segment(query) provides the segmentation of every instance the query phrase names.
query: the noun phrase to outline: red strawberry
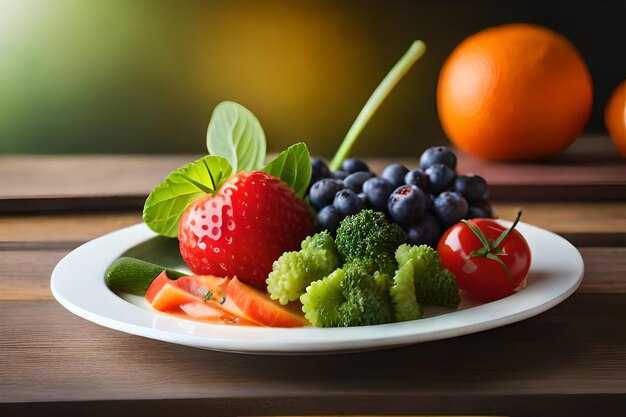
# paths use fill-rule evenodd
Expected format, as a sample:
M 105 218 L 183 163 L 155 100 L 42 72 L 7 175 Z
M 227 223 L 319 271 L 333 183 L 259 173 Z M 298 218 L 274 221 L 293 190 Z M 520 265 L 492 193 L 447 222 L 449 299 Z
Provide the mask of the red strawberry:
M 236 276 L 242 281 L 262 289 L 266 288 L 265 280 L 272 268 L 272 263 L 283 253 L 287 251 L 299 250 L 301 241 L 307 236 L 313 233 L 314 227 L 312 217 L 306 205 L 286 183 L 264 172 L 250 171 L 238 173 L 227 181 L 214 196 L 204 196 L 192 203 L 181 217 L 178 234 L 181 255 L 194 274 L 232 277 Z

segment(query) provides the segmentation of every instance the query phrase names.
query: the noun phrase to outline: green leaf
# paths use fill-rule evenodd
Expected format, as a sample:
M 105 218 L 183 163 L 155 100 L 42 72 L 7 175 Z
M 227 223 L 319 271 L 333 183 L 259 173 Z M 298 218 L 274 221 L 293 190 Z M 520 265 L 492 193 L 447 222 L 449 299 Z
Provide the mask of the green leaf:
M 143 214 L 144 222 L 155 232 L 168 237 L 177 237 L 178 225 L 181 216 L 192 202 L 203 195 L 215 193 L 226 179 L 231 175 L 232 169 L 227 160 L 217 156 L 206 156 L 174 171 L 160 184 L 152 190 L 144 205 Z
M 258 120 L 248 109 L 234 102 L 225 101 L 217 105 L 213 112 L 207 131 L 207 147 L 210 154 L 224 158 L 229 162 L 234 173 L 249 170 L 258 170 L 263 166 L 266 152 L 266 139 L 262 128 Z
M 305 196 L 311 177 L 311 168 L 310 155 L 307 146 L 301 142 L 291 146 L 284 151 L 275 159 L 266 166 L 262 170 L 280 179 L 288 184 L 296 193 L 300 198 Z

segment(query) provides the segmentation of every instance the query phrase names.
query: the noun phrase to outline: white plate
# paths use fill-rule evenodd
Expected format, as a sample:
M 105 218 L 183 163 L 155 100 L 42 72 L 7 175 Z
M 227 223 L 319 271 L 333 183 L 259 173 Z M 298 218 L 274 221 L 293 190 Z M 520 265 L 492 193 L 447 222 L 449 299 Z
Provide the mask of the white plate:
M 68 310 L 81 317 L 106 327 L 149 338 L 206 349 L 261 354 L 285 354 L 330 353 L 388 348 L 469 334 L 513 323 L 539 314 L 560 303 L 576 290 L 582 279 L 584 267 L 580 253 L 566 240 L 552 233 L 536 227 L 521 223 L 516 228 L 526 237 L 532 252 L 532 263 L 526 287 L 514 295 L 498 301 L 480 305 L 464 299 L 459 310 L 451 312 L 440 309 L 426 309 L 427 318 L 421 320 L 372 326 L 320 329 L 311 327 L 292 329 L 215 325 L 178 318 L 154 311 L 139 297 L 119 297 L 106 286 L 104 278 L 108 266 L 121 255 L 133 256 L 173 268 L 181 268 L 182 262 L 178 253 L 176 240 L 158 237 L 143 224 L 128 227 L 96 239 L 77 248 L 60 261 L 52 273 L 51 287 L 54 297 Z

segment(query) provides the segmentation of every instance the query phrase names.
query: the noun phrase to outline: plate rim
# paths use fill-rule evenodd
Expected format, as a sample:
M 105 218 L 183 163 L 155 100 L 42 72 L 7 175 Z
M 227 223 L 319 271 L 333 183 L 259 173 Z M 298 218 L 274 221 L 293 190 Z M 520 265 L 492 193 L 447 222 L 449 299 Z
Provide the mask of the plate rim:
M 517 228 L 545 235 L 572 253 L 569 265 L 577 277 L 571 276 L 568 285 L 562 285 L 558 294 L 524 309 L 515 308 L 508 314 L 500 312 L 509 305 L 518 306 L 534 294 L 528 294 L 530 286 L 514 295 L 497 301 L 416 321 L 392 323 L 373 326 L 322 329 L 311 327 L 291 329 L 224 326 L 183 319 L 140 307 L 123 299 L 106 287 L 104 277 L 107 266 L 129 249 L 156 236 L 143 222 L 116 230 L 82 244 L 63 257 L 52 271 L 50 285 L 53 296 L 62 306 L 77 316 L 108 328 L 152 339 L 205 349 L 252 354 L 329 354 L 390 348 L 454 337 L 480 332 L 527 319 L 556 306 L 577 290 L 584 275 L 584 262 L 578 249 L 561 236 L 536 226 L 520 222 Z M 91 266 L 101 274 L 87 274 L 90 280 L 76 281 L 77 288 L 68 288 L 69 280 L 80 272 L 78 268 L 84 253 L 91 254 L 94 250 L 99 252 Z M 112 308 L 109 314 L 103 314 L 94 304 L 86 305 L 84 300 L 75 296 L 81 285 L 90 285 L 102 294 L 96 293 L 96 298 Z M 435 331 L 419 331 L 439 322 L 453 322 L 457 320 L 461 323 L 454 326 L 441 326 Z M 471 317 L 497 312 L 493 319 L 474 321 Z M 119 240 L 126 242 L 112 250 L 109 245 Z M 136 314 L 136 317 L 116 317 L 117 310 L 123 314 Z M 504 225 L 511 225 L 509 221 L 497 220 Z

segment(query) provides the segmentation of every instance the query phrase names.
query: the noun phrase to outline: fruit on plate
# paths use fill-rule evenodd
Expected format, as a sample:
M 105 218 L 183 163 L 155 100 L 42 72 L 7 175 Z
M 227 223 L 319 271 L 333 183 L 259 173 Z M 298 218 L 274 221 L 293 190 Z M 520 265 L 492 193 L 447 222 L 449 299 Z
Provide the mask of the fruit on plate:
M 278 327 L 301 327 L 309 324 L 299 309 L 297 305 L 283 306 L 276 301 L 271 300 L 265 292 L 247 285 L 235 277 L 223 288 L 228 299 L 232 300 L 249 318 L 265 326 Z
M 145 296 L 146 300 L 158 311 L 169 312 L 182 310 L 193 317 L 209 317 L 222 318 L 230 323 L 235 319 L 250 321 L 249 317 L 230 299 L 226 296 L 224 288 L 228 283 L 228 279 L 211 276 L 185 276 L 172 281 L 164 270 L 151 284 Z
M 605 108 L 604 119 L 605 124 L 610 136 L 621 155 L 626 158 L 626 79 L 620 83 L 611 96 Z
M 442 128 L 451 141 L 461 149 L 477 157 L 492 160 L 524 160 L 546 157 L 561 151 L 571 144 L 585 126 L 590 116 L 592 104 L 592 80 L 584 61 L 577 49 L 564 37 L 545 27 L 529 24 L 507 24 L 482 31 L 469 37 L 456 47 L 445 63 L 440 73 L 437 89 L 437 108 Z
M 164 271 L 153 281 L 145 295 L 146 300 L 151 304 L 154 309 L 164 312 L 184 313 L 192 318 L 208 320 L 215 323 L 250 325 L 262 325 L 276 327 L 300 327 L 308 324 L 302 313 L 294 310 L 293 306 L 284 307 L 268 298 L 267 294 L 240 281 L 236 278 L 230 279 L 211 276 L 186 276 L 172 281 Z
M 301 241 L 313 232 L 314 227 L 311 215 L 306 205 L 286 183 L 264 172 L 256 171 L 245 171 L 235 175 L 225 182 L 215 194 L 201 197 L 193 202 L 183 214 L 180 220 L 178 236 L 181 254 L 191 271 L 198 275 L 210 275 L 230 277 L 237 276 L 242 281 L 260 288 L 265 288 L 265 280 L 272 269 L 272 263 L 285 252 L 299 249 Z
M 311 159 L 305 143 L 292 145 L 264 167 L 265 137 L 259 123 L 250 111 L 232 102 L 221 103 L 214 111 L 207 134 L 208 155 L 176 170 L 151 192 L 144 206 L 144 221 L 154 231 L 167 237 L 178 237 L 181 255 L 191 270 L 199 275 L 171 280 L 164 274 L 153 281 L 145 297 L 158 309 L 231 324 L 249 323 L 275 327 L 301 327 L 310 323 L 320 327 L 369 325 L 422 318 L 422 306 L 435 306 L 456 309 L 460 304 L 459 283 L 433 248 L 444 229 L 464 218 L 492 216 L 486 180 L 476 175 L 456 175 L 456 154 L 446 147 L 428 148 L 421 157 L 418 168 L 410 169 L 398 163 L 387 166 L 378 178 L 364 161 L 347 157 L 356 138 L 378 106 L 402 76 L 424 51 L 424 44 L 417 41 L 393 68 L 363 108 L 329 166 L 319 159 Z M 495 259 L 509 275 L 512 270 L 497 256 L 507 254 L 506 231 L 495 245 L 467 222 L 485 246 L 470 253 L 471 258 L 479 255 L 491 261 Z M 152 279 L 154 266 L 144 266 L 133 276 L 145 283 Z M 312 215 L 315 211 L 318 231 L 315 235 Z
M 460 289 L 469 293 L 472 297 L 485 302 L 494 301 L 513 294 L 515 289 L 523 282 L 528 273 L 531 261 L 531 254 L 529 246 L 524 238 L 515 228 L 521 215 L 521 211 L 512 226 L 507 229 L 492 219 L 479 219 L 465 220 L 456 224 L 446 231 L 439 242 L 437 249 L 443 265 L 456 277 Z
M 177 309 L 181 304 L 196 301 L 199 297 L 188 292 L 178 287 L 175 280 L 170 280 L 165 271 L 164 271 L 156 277 L 148 289 L 145 296 L 147 300 L 156 310 L 163 311 L 169 311 Z
M 311 205 L 317 210 L 316 223 L 316 231 L 327 231 L 334 236 L 342 220 L 348 216 L 369 209 L 384 213 L 391 220 L 402 228 L 408 236 L 409 242 L 415 245 L 427 244 L 434 247 L 443 233 L 448 227 L 464 218 L 493 218 L 493 211 L 488 200 L 488 185 L 484 178 L 474 174 L 459 175 L 456 171 L 457 157 L 450 148 L 442 146 L 427 148 L 419 159 L 419 168 L 410 169 L 399 163 L 393 163 L 384 168 L 380 177 L 374 174 L 366 163 L 355 158 L 347 159 L 342 166 L 342 173 L 354 171 L 341 179 L 326 166 L 325 162 L 319 159 L 312 159 L 310 164 L 314 167 L 309 194 Z

